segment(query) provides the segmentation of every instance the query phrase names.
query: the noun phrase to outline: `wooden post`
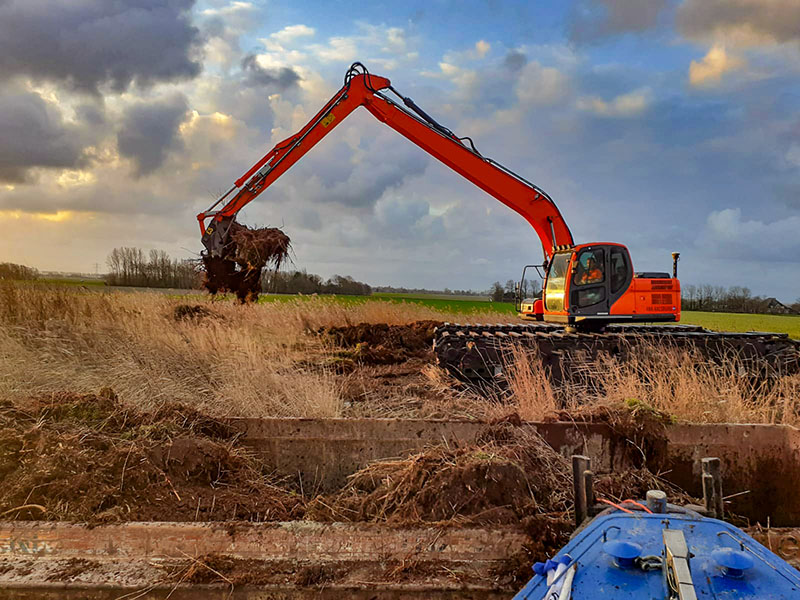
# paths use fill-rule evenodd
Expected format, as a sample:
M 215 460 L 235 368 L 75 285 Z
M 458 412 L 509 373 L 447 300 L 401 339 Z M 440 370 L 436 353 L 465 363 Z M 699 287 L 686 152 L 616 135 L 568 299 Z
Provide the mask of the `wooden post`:
M 586 480 L 585 473 L 591 469 L 591 458 L 581 455 L 572 455 L 574 494 L 575 518 L 576 527 L 580 527 L 588 515 L 588 510 L 586 488 Z
M 706 511 L 715 518 L 722 519 L 724 515 L 724 510 L 722 488 L 722 479 L 720 469 L 720 459 L 715 457 L 702 458 L 703 484 L 704 503 Z

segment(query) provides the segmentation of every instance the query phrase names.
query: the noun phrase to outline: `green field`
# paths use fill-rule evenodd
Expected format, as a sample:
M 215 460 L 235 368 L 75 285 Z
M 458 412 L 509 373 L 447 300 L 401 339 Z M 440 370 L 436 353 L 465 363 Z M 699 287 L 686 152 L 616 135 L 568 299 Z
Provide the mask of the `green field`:
M 800 315 L 768 315 L 683 311 L 681 324 L 699 325 L 713 330 L 741 332 L 752 331 L 761 331 L 785 333 L 796 339 L 800 339 Z M 377 293 L 370 296 L 331 296 L 338 302 L 347 303 L 361 303 L 369 301 L 387 301 L 397 303 L 408 303 L 422 305 L 447 313 L 466 314 L 488 312 L 504 314 L 511 320 L 516 313 L 513 303 L 497 303 L 478 298 L 450 297 L 442 295 L 406 294 L 393 294 Z M 292 300 L 298 296 L 287 295 L 263 294 L 260 302 Z
M 739 332 L 754 331 L 760 331 L 784 333 L 795 339 L 800 339 L 800 315 L 773 315 L 751 314 L 723 313 L 684 311 L 680 323 L 698 325 L 714 330 Z
M 459 296 L 450 297 L 443 295 L 415 295 L 380 293 L 376 293 L 369 296 L 321 296 L 346 304 L 356 304 L 371 301 L 384 301 L 401 304 L 405 303 L 421 305 L 447 313 L 467 314 L 472 313 L 500 313 L 511 317 L 516 314 L 513 303 L 496 303 L 480 297 L 466 299 L 469 297 Z M 258 302 L 287 301 L 299 298 L 310 298 L 314 296 L 300 296 L 284 294 L 261 294 Z

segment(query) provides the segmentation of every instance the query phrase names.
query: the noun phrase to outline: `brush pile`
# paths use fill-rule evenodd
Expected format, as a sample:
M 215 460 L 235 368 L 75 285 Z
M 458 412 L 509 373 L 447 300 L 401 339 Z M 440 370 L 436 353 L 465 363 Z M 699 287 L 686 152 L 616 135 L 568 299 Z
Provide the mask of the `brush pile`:
M 226 257 L 203 256 L 206 275 L 204 286 L 210 293 L 227 292 L 235 293 L 241 303 L 256 301 L 260 290 L 260 282 L 262 270 L 268 267 L 278 270 L 283 262 L 287 259 L 291 248 L 290 239 L 284 232 L 276 228 L 252 228 L 233 222 L 229 232 L 229 243 L 226 249 Z
M 0 515 L 5 520 L 53 520 L 98 523 L 153 520 L 190 521 L 246 520 L 251 521 L 291 520 L 302 515 L 302 501 L 288 489 L 279 488 L 261 464 L 236 444 L 237 434 L 229 426 L 183 405 L 166 405 L 152 413 L 138 412 L 122 405 L 108 387 L 96 395 L 59 394 L 26 403 L 25 409 L 8 402 L 0 402 Z
M 468 525 L 513 524 L 532 518 L 546 523 L 554 540 L 562 542 L 571 529 L 572 479 L 571 464 L 534 431 L 508 422 L 488 426 L 475 444 L 459 448 L 435 446 L 403 459 L 374 462 L 351 476 L 348 485 L 333 497 L 315 499 L 307 507 L 306 518 L 314 520 L 385 522 L 398 525 L 454 521 Z M 596 496 L 619 501 L 626 498 L 642 498 L 649 489 L 665 489 L 672 498 L 687 498 L 678 490 L 660 480 L 643 466 L 635 467 L 632 459 L 632 468 L 620 473 L 595 475 Z

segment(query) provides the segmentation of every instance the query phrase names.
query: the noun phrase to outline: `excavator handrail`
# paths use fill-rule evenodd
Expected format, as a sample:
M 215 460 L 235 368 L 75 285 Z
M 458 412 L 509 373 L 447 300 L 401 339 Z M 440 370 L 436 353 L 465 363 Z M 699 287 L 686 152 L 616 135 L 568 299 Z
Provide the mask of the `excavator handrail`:
M 227 230 L 238 212 L 265 190 L 354 110 L 362 105 L 378 119 L 525 218 L 537 232 L 547 259 L 559 248 L 573 245 L 572 235 L 559 210 L 550 196 L 534 184 L 492 159 L 482 155 L 469 137 L 459 138 L 450 130 L 437 122 L 411 100 L 393 88 L 389 79 L 370 73 L 363 64 L 356 62 L 348 69 L 343 86 L 299 132 L 279 143 L 237 180 L 231 189 L 217 199 L 208 210 L 197 215 L 205 246 L 212 254 L 225 245 Z M 405 108 L 382 91 L 387 89 L 399 97 Z M 234 192 L 234 196 L 219 210 L 213 210 Z

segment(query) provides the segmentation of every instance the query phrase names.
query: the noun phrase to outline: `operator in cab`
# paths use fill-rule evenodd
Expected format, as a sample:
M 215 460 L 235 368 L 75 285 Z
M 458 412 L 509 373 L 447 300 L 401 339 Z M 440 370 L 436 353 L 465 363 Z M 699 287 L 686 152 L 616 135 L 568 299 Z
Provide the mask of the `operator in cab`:
M 578 283 L 582 285 L 599 282 L 603 281 L 603 272 L 599 267 L 595 258 L 592 254 L 589 254 L 585 267 L 582 269 L 582 273 L 579 278 Z

